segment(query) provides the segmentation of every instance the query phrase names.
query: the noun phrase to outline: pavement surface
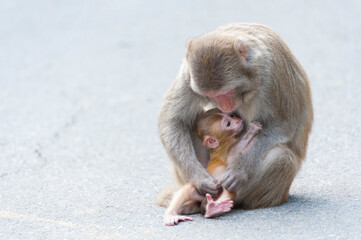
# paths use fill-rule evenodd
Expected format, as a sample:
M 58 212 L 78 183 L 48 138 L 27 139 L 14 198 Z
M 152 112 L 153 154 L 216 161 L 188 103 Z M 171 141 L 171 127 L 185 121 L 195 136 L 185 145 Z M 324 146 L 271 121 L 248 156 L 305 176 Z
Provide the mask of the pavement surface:
M 361 64 L 361 1 L 353 1 L 172 1 L 22 1 L 0 1 L 0 239 L 245 239 L 361 239 Z M 310 139 L 307 159 L 291 187 L 289 203 L 273 208 L 250 211 L 234 210 L 229 214 L 210 220 L 195 214 L 193 222 L 182 223 L 175 227 L 163 227 L 163 209 L 154 204 L 157 193 L 161 188 L 174 182 L 169 162 L 157 134 L 157 118 L 164 93 L 176 76 L 183 57 L 187 40 L 229 22 L 258 22 L 270 26 L 282 36 L 308 73 L 311 81 L 315 114 L 314 126 Z

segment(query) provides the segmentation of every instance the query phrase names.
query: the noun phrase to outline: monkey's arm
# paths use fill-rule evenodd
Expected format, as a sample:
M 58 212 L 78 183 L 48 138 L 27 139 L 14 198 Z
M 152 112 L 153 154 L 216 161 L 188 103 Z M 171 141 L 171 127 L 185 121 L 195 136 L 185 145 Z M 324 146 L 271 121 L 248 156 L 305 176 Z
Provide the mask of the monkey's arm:
M 258 169 L 260 163 L 265 156 L 268 151 L 277 145 L 286 142 L 287 138 L 283 135 L 279 129 L 275 128 L 271 129 L 266 129 L 253 138 L 252 139 L 245 149 L 241 149 L 230 162 L 226 170 L 222 176 L 220 181 L 223 187 L 232 192 L 236 192 L 246 183 L 252 178 Z
M 180 178 L 185 182 L 192 182 L 196 187 L 200 194 L 205 195 L 207 192 L 214 196 L 220 191 L 221 187 L 217 180 L 210 175 L 197 159 L 196 154 L 197 149 L 195 149 L 192 140 L 192 128 L 198 114 L 202 111 L 202 107 L 204 104 L 204 98 L 194 93 L 189 86 L 189 75 L 184 64 L 176 80 L 166 94 L 160 114 L 158 123 L 158 127 L 161 140 L 170 158 L 173 163 Z

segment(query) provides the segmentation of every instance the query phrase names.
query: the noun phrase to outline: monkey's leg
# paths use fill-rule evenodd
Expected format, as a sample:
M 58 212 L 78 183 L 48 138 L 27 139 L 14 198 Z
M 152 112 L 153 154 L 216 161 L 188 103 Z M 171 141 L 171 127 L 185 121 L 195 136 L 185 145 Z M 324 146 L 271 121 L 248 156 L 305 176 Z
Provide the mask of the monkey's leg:
M 173 172 L 177 182 L 177 184 L 171 185 L 166 187 L 160 191 L 158 195 L 156 200 L 156 204 L 163 207 L 168 207 L 173 196 L 175 192 L 179 190 L 185 183 L 190 182 L 190 178 L 184 178 L 177 168 L 173 165 Z M 209 160 L 209 153 L 208 149 L 204 147 L 203 142 L 194 134 L 192 134 L 192 139 L 194 143 L 194 148 L 197 158 L 204 168 L 206 168 L 208 164 Z M 192 214 L 200 212 L 200 205 L 197 200 L 194 202 L 189 202 L 183 205 L 180 211 L 183 214 Z
M 183 204 L 179 210 L 178 213 L 184 215 L 189 215 L 199 213 L 201 213 L 201 203 L 200 201 L 192 200 L 194 201 L 189 201 Z
M 223 188 L 223 190 L 220 196 L 214 201 L 212 197 L 208 194 L 206 194 L 207 202 L 205 206 L 205 212 L 204 216 L 207 218 L 215 217 L 220 215 L 221 214 L 226 212 L 230 212 L 233 206 L 233 200 L 235 199 L 236 195 L 235 193 L 227 191 L 227 190 Z M 219 178 L 224 171 L 225 171 L 226 167 L 225 163 L 223 161 L 213 162 L 213 166 L 209 166 L 207 170 L 213 170 L 210 172 L 213 177 L 218 178 Z M 218 166 L 214 165 L 218 164 Z
M 161 190 L 161 191 L 158 195 L 156 200 L 156 204 L 163 207 L 168 207 L 171 201 L 173 196 L 182 186 L 183 185 L 179 185 L 173 184 L 175 185 L 170 185 Z M 178 211 L 179 214 L 188 215 L 198 213 L 202 212 L 201 211 L 201 204 L 199 201 L 191 200 L 182 205 L 180 209 Z
M 227 165 L 222 161 L 220 161 L 213 164 L 216 165 L 216 164 L 219 166 L 210 166 L 206 169 L 209 170 L 210 170 L 211 175 L 217 179 L 219 179 L 225 170 Z M 217 197 L 217 201 L 219 200 L 221 201 L 227 199 L 235 200 L 236 194 L 237 193 L 231 192 L 229 191 L 224 188 L 220 196 Z
M 172 201 L 171 201 L 169 206 L 165 213 L 164 220 L 165 225 L 170 226 L 176 225 L 179 221 L 183 221 L 188 220 L 192 221 L 193 219 L 189 217 L 183 216 L 178 215 L 178 212 L 182 205 L 186 202 L 191 200 L 202 201 L 204 197 L 198 194 L 193 184 L 188 183 L 184 185 L 181 189 L 174 194 Z
M 181 188 L 185 185 L 185 184 L 179 175 L 178 171 L 174 166 L 173 170 L 177 181 L 177 184 L 175 184 L 167 186 L 160 191 L 157 196 L 156 203 L 158 205 L 164 207 L 168 207 L 175 193 Z M 182 214 L 190 214 L 199 213 L 200 211 L 200 206 L 199 201 L 189 201 L 183 205 L 179 211 Z
M 270 207 L 279 205 L 288 201 L 289 188 L 294 178 L 300 167 L 300 162 L 293 152 L 285 146 L 277 146 L 269 151 L 261 163 L 259 171 L 244 188 L 237 192 L 237 198 L 236 203 L 241 205 L 244 209 L 252 209 Z
M 175 184 L 167 186 L 160 191 L 158 195 L 156 200 L 156 204 L 163 207 L 168 207 L 172 199 L 174 194 L 184 185 L 182 184 Z

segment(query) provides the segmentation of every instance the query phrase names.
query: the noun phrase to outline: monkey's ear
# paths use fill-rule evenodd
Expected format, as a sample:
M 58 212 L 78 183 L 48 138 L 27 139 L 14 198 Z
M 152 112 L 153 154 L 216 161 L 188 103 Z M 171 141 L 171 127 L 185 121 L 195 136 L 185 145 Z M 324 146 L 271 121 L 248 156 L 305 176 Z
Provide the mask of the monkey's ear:
M 243 61 L 246 61 L 247 60 L 248 52 L 248 48 L 243 42 L 239 41 L 235 41 L 235 42 L 234 46 L 235 50 L 239 56 Z
M 234 45 L 234 49 L 242 62 L 245 63 L 250 63 L 250 61 L 254 61 L 259 58 L 263 55 L 268 52 L 267 50 L 262 47 L 264 45 L 256 45 L 256 43 L 249 40 L 249 39 L 243 37 L 239 37 L 235 40 Z M 260 47 L 261 49 L 263 51 L 260 51 Z
M 218 147 L 219 145 L 218 140 L 215 138 L 210 136 L 206 136 L 203 143 L 204 145 L 205 146 L 211 149 L 214 148 Z

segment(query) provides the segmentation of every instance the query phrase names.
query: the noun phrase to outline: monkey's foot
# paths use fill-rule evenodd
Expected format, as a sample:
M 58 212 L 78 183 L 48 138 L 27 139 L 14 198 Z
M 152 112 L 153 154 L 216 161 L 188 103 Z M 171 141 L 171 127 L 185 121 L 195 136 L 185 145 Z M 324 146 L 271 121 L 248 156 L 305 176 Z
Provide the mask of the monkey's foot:
M 206 208 L 205 217 L 208 218 L 215 217 L 225 212 L 230 212 L 232 207 L 233 207 L 233 202 L 231 199 L 227 199 L 220 201 L 214 201 L 210 195 L 208 194 L 205 196 L 207 197 L 207 201 Z
M 165 215 L 164 218 L 164 224 L 167 226 L 173 226 L 177 224 L 178 224 L 179 221 L 193 221 L 193 218 L 185 216 L 178 215 L 174 215 L 168 214 L 170 215 Z

